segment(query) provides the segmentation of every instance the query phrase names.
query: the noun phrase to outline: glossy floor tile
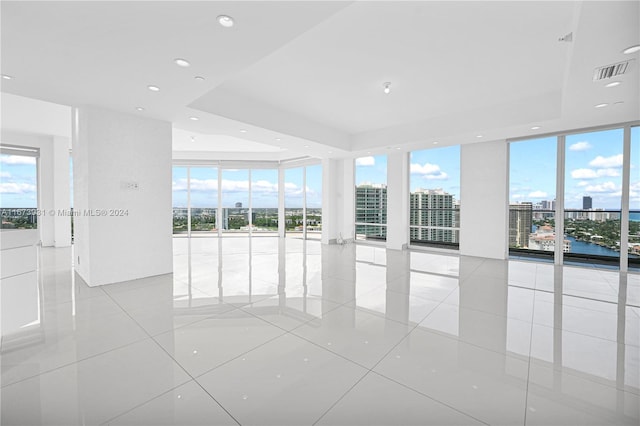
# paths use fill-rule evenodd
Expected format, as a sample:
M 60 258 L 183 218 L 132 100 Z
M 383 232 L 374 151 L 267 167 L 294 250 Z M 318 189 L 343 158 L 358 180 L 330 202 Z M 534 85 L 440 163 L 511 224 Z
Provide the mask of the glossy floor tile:
M 373 245 L 322 246 L 319 242 L 292 238 L 227 236 L 221 239 L 210 237 L 174 238 L 174 273 L 92 288 L 74 272 L 72 249 L 41 249 L 40 269 L 2 281 L 1 424 L 73 424 L 354 425 L 479 425 L 637 425 L 640 420 L 640 275 L 613 271 L 516 260 L 503 261 L 422 251 L 389 251 Z

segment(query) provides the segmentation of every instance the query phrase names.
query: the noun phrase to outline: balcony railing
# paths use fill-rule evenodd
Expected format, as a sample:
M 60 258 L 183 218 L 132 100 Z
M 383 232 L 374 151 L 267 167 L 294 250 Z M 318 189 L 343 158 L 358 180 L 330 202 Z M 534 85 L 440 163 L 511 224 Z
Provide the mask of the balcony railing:
M 410 244 L 415 245 L 442 248 L 457 249 L 459 246 L 460 222 L 460 210 L 456 207 L 450 207 L 444 208 L 437 207 L 425 209 L 410 208 Z

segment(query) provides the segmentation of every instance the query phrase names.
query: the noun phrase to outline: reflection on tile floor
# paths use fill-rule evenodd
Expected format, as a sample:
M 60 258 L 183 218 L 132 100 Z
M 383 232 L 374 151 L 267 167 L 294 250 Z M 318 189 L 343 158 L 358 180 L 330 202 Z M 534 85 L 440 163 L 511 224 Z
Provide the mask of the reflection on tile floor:
M 607 270 L 513 260 L 503 261 L 415 251 L 398 252 L 367 245 L 323 246 L 318 242 L 272 237 L 220 238 L 174 238 L 174 274 L 91 288 L 73 273 L 71 249 L 41 249 L 41 270 L 2 281 L 1 424 L 177 424 L 308 425 L 477 424 L 534 425 L 584 424 L 637 425 L 640 420 L 640 276 Z

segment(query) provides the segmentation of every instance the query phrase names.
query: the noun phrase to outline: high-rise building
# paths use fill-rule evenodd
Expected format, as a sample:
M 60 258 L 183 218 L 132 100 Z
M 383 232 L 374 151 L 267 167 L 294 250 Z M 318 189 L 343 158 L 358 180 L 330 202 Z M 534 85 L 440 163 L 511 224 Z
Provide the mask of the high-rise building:
M 529 243 L 529 236 L 532 231 L 532 202 L 523 202 L 516 204 L 510 204 L 509 211 L 509 247 L 527 248 Z
M 583 205 L 582 209 L 585 210 L 593 209 L 592 208 L 592 197 L 588 196 L 583 196 Z
M 387 224 L 387 187 L 383 184 L 362 184 L 356 186 L 356 195 L 355 199 L 356 207 L 356 215 L 355 219 L 356 223 L 365 224 Z M 356 225 L 356 234 L 364 234 L 368 237 L 386 237 L 386 227 L 382 226 L 376 226 Z
M 544 210 L 555 210 L 555 203 L 556 203 L 555 199 L 553 200 L 545 200 L 541 202 L 543 211 Z
M 453 195 L 446 192 L 441 189 L 419 189 L 410 194 L 410 237 L 411 241 L 422 240 L 440 242 L 455 243 L 459 242 L 457 226 L 458 227 L 458 216 L 454 206 L 455 201 Z

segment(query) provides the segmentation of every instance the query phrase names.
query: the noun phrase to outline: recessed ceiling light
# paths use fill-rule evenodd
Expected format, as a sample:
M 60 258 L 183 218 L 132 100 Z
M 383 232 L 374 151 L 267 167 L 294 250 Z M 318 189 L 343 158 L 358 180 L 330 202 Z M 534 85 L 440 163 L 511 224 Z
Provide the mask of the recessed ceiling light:
M 396 150 L 400 150 L 402 148 L 400 147 L 396 147 Z
M 434 141 L 433 144 L 436 145 L 440 142 Z
M 281 141 L 281 138 L 277 138 L 274 140 L 278 141 Z
M 385 94 L 389 94 L 390 92 L 390 88 L 391 82 L 385 82 L 383 85 L 384 89 L 383 89 Z
M 190 66 L 190 62 L 184 59 L 180 58 L 173 59 L 175 64 L 181 67 L 188 67 Z
M 535 126 L 531 127 L 531 130 L 537 130 L 541 128 L 541 126 Z
M 239 130 L 240 133 L 247 133 L 247 130 L 243 129 Z
M 152 85 L 148 85 L 147 88 L 152 91 L 157 92 L 161 89 L 160 88 L 156 86 Z
M 136 110 L 139 111 L 143 111 L 146 110 L 142 107 L 136 107 Z
M 204 81 L 205 79 L 204 77 L 200 76 L 195 76 L 194 79 L 200 81 Z
M 609 83 L 605 85 L 605 87 L 610 88 L 610 87 L 614 87 L 619 85 L 622 83 L 619 81 L 616 81 Z
M 309 145 L 304 145 L 305 148 L 309 148 Z
M 199 119 L 198 117 L 192 116 L 188 118 L 193 121 L 198 121 Z
M 603 103 L 595 105 L 595 108 L 602 108 L 608 106 L 608 103 Z
M 477 138 L 481 138 L 484 136 L 482 135 L 476 135 Z
M 229 28 L 233 26 L 234 22 L 233 18 L 227 15 L 219 15 L 217 18 L 218 23 L 224 27 Z
M 332 154 L 334 152 L 332 151 L 328 151 L 328 154 Z
M 195 136 L 191 136 L 190 138 L 192 142 L 195 142 Z
M 634 45 L 627 48 L 622 51 L 623 54 L 631 54 L 640 51 L 640 45 Z
M 3 74 L 2 75 L 2 79 L 9 80 L 13 79 L 13 77 L 9 75 Z

